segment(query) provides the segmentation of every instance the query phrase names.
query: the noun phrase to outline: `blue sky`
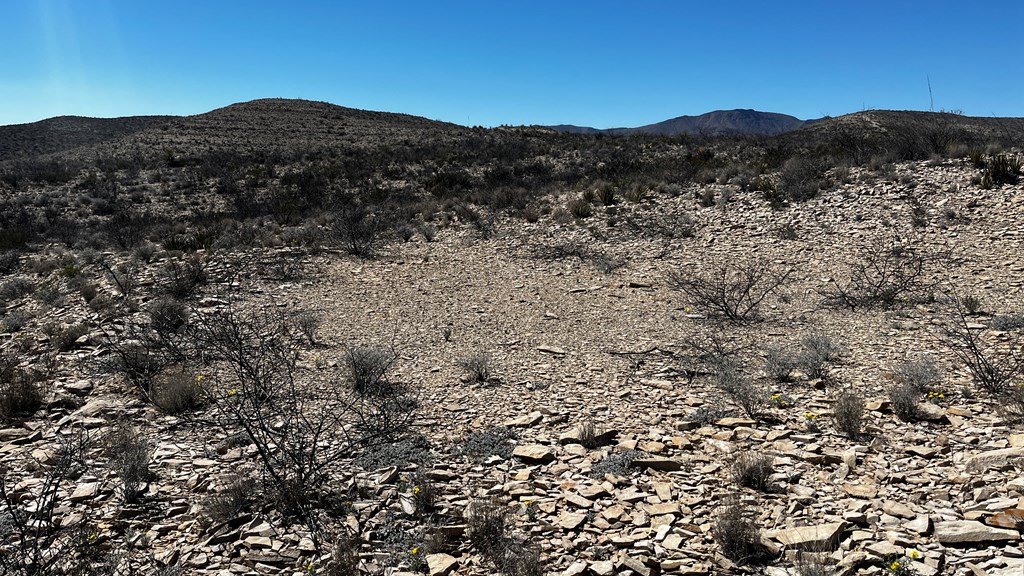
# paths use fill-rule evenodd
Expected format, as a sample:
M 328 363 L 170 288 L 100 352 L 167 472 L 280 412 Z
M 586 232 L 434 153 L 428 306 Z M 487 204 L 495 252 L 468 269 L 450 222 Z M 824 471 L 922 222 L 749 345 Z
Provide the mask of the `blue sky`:
M 928 110 L 930 77 L 936 109 L 957 109 L 971 115 L 1024 116 L 1024 2 L 807 1 L 718 2 L 591 0 L 340 2 L 237 0 L 0 0 L 0 124 L 28 122 L 56 115 L 118 116 L 144 114 L 197 114 L 231 103 L 265 97 L 307 98 L 358 108 L 402 112 L 469 125 L 572 123 L 599 127 L 634 126 L 716 109 L 752 108 L 810 118 L 871 108 Z

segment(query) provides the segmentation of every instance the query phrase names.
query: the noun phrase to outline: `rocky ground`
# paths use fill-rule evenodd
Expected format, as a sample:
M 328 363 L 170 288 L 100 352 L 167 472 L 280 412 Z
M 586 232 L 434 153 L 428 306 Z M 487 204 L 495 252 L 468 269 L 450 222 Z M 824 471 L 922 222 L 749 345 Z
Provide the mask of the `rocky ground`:
M 433 574 L 492 574 L 496 569 L 466 538 L 466 509 L 494 501 L 508 512 L 513 536 L 539 547 L 543 574 L 984 574 L 1005 576 L 1024 572 L 1020 525 L 1006 519 L 1024 507 L 1024 428 L 1004 418 L 999 400 L 979 389 L 941 343 L 945 291 L 976 296 L 983 304 L 972 320 L 981 330 L 995 315 L 1023 312 L 1024 185 L 979 190 L 965 161 L 901 164 L 889 179 L 854 170 L 851 181 L 808 202 L 774 212 L 758 195 L 715 186 L 718 205 L 701 206 L 693 189 L 595 209 L 589 218 L 575 219 L 555 211 L 534 223 L 499 218 L 486 225 L 458 224 L 440 230 L 431 243 L 420 237 L 380 249 L 375 259 L 282 250 L 276 256 L 300 263 L 303 274 L 287 278 L 256 266 L 237 285 L 209 285 L 195 305 L 215 308 L 225 290 L 244 295 L 253 306 L 316 311 L 323 321 L 309 353 L 335 363 L 354 346 L 391 346 L 400 357 L 389 377 L 417 388 L 420 411 L 412 429 L 430 442 L 412 458 L 380 453 L 346 465 L 334 483 L 354 496 L 334 521 L 358 535 L 360 564 L 365 572 L 427 571 Z M 139 566 L 173 565 L 195 574 L 327 574 L 329 557 L 319 554 L 307 530 L 258 504 L 223 522 L 203 522 L 204 506 L 236 476 L 259 477 L 253 446 L 233 446 L 200 415 L 169 417 L 142 400 L 118 377 L 94 369 L 105 354 L 103 316 L 71 301 L 48 308 L 28 297 L 7 303 L 33 312 L 23 333 L 38 334 L 42 324 L 85 322 L 91 330 L 56 358 L 59 366 L 47 387 L 48 407 L 0 431 L 0 454 L 12 491 L 30 501 L 53 458 L 55 439 L 78 425 L 97 438 L 118 423 L 131 422 L 152 445 L 151 479 L 138 503 L 122 503 L 116 474 L 103 465 L 111 456 L 94 448 L 89 470 L 62 488 L 55 518 L 66 525 L 87 517 L 99 540 L 130 541 Z M 942 257 L 927 269 L 934 297 L 891 309 L 822 307 L 822 292 L 881 237 Z M 673 274 L 702 274 L 719 263 L 765 261 L 790 273 L 782 294 L 766 305 L 763 321 L 737 326 L 715 321 L 671 285 Z M 741 369 L 771 397 L 759 419 L 747 417 L 702 371 L 688 344 L 711 337 L 740 346 Z M 820 379 L 796 371 L 791 382 L 774 382 L 762 372 L 768 346 L 793 347 L 812 333 L 825 335 L 842 350 Z M 711 533 L 729 498 L 737 498 L 760 529 L 767 559 L 751 566 L 725 558 Z M 893 414 L 887 393 L 896 364 L 925 355 L 935 357 L 942 376 L 919 398 L 921 419 L 907 423 Z M 836 396 L 848 389 L 866 399 L 864 435 L 851 439 L 837 430 L 831 410 Z M 762 453 L 774 463 L 765 490 L 740 487 L 732 474 L 736 457 Z M 493 377 L 484 382 L 470 380 L 458 360 L 486 354 Z M 495 427 L 510 429 L 508 452 L 472 454 L 466 438 L 502 444 Z M 435 511 L 426 518 L 416 509 L 417 495 L 428 487 L 436 497 Z M 986 331 L 989 338 L 1019 347 L 1019 332 Z M 39 334 L 29 358 L 50 344 Z M 230 259 L 217 254 L 214 266 L 231 267 Z

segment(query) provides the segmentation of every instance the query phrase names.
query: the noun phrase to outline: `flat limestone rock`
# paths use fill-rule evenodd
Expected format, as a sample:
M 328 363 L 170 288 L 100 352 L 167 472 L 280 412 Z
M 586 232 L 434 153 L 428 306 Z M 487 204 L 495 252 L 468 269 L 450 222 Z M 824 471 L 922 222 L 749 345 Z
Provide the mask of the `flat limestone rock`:
M 560 527 L 566 530 L 574 530 L 583 525 L 586 521 L 587 516 L 586 513 L 581 513 L 565 511 L 558 516 L 557 523 Z
M 1007 465 L 1011 459 L 1024 457 L 1024 447 L 1012 447 L 1009 448 L 993 450 L 981 453 L 974 456 L 969 459 L 966 464 L 967 470 L 973 472 L 983 472 L 995 468 L 1001 468 Z
M 874 485 L 846 483 L 842 485 L 842 490 L 849 495 L 858 498 L 874 498 L 878 492 L 878 487 Z
M 428 574 L 431 576 L 445 576 L 453 571 L 458 566 L 458 560 L 454 557 L 450 555 L 442 553 L 430 554 L 426 556 L 428 567 Z
M 517 457 L 525 461 L 532 462 L 549 462 L 555 459 L 553 451 L 547 446 L 536 444 L 529 445 L 517 446 L 513 451 L 513 456 Z
M 792 548 L 804 550 L 812 549 L 818 551 L 825 549 L 835 550 L 839 542 L 839 537 L 847 525 L 844 521 L 811 526 L 805 526 L 772 530 L 766 533 L 767 537 Z
M 935 537 L 941 544 L 957 544 L 961 545 L 982 544 L 994 542 L 1015 541 L 1020 539 L 1020 533 L 1016 530 L 988 526 L 980 522 L 968 520 L 961 521 L 948 521 L 937 523 L 935 527 Z
M 678 471 L 683 468 L 682 463 L 673 459 L 660 457 L 647 457 L 634 460 L 631 464 L 632 467 L 646 469 L 665 471 Z
M 557 346 L 549 345 L 542 344 L 542 345 L 537 346 L 537 350 L 543 353 L 551 354 L 556 355 L 564 355 L 568 353 L 566 349 Z

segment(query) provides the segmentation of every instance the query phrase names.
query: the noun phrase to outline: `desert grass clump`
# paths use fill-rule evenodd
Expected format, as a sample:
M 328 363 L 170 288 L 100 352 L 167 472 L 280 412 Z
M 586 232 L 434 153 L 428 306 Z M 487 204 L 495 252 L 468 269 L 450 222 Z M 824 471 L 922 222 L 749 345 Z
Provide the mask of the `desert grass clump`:
M 149 466 L 151 454 L 151 450 L 148 442 L 134 430 L 126 426 L 117 429 L 110 433 L 106 440 L 107 452 L 110 458 L 110 466 L 117 475 L 120 481 L 119 491 L 124 502 L 134 502 L 150 478 Z
M 177 333 L 188 321 L 189 309 L 185 304 L 171 297 L 157 297 L 147 308 L 150 319 L 150 324 L 160 335 L 168 335 Z
M 78 340 L 89 332 L 89 328 L 84 324 L 75 324 L 62 326 L 50 325 L 44 328 L 52 344 L 56 350 L 63 352 L 69 351 L 75 347 Z
M 4 380 L 0 385 L 0 422 L 8 422 L 12 419 L 20 416 L 33 414 L 42 407 L 44 399 L 41 389 L 31 377 L 19 370 L 13 370 L 10 375 L 4 374 Z
M 792 374 L 799 364 L 797 357 L 788 350 L 782 347 L 773 345 L 764 349 L 764 373 L 772 380 L 778 382 L 789 382 L 792 378 Z
M 208 280 L 206 269 L 206 263 L 199 257 L 194 255 L 180 259 L 173 258 L 168 260 L 164 268 L 163 289 L 166 294 L 181 300 L 194 296 L 202 286 L 206 284 Z
M 982 187 L 988 189 L 1006 184 L 1015 184 L 1019 181 L 1022 164 L 1021 159 L 1015 155 L 1005 154 L 998 154 L 990 157 L 986 163 L 982 176 Z
M 732 461 L 732 477 L 741 486 L 760 491 L 767 491 L 771 489 L 770 477 L 774 472 L 774 458 L 759 452 L 749 451 L 740 454 Z
M 317 312 L 310 310 L 304 310 L 294 314 L 293 321 L 296 328 L 311 345 L 317 345 L 317 333 L 322 323 L 322 317 Z
M 865 403 L 862 397 L 856 393 L 845 389 L 837 396 L 832 408 L 834 422 L 837 429 L 851 439 L 857 438 L 862 433 Z
M 149 396 L 154 405 L 168 414 L 175 415 L 186 413 L 203 407 L 206 403 L 200 380 L 193 373 L 183 369 L 170 368 L 161 372 L 154 377 L 150 387 Z
M 482 555 L 492 560 L 501 559 L 507 537 L 509 515 L 506 507 L 496 500 L 476 500 L 470 503 L 465 516 L 467 523 L 470 542 Z
M 725 557 L 734 562 L 741 565 L 758 562 L 766 556 L 766 551 L 761 541 L 760 529 L 749 508 L 743 505 L 738 497 L 734 496 L 727 499 L 725 505 L 716 511 L 714 524 L 711 529 L 711 535 Z
M 234 519 L 251 508 L 255 500 L 254 495 L 256 487 L 252 479 L 240 477 L 232 477 L 225 483 L 223 487 L 203 500 L 201 520 L 207 525 L 218 525 Z
M 457 365 L 465 370 L 468 374 L 471 382 L 485 383 L 491 381 L 493 376 L 490 356 L 483 352 L 477 352 L 461 358 L 457 360 Z
M 768 403 L 770 396 L 764 386 L 760 383 L 740 372 L 738 362 L 727 358 L 721 361 L 716 368 L 714 377 L 717 387 L 721 390 L 752 419 L 759 419 Z
M 387 374 L 397 360 L 397 355 L 393 350 L 374 347 L 356 347 L 346 351 L 344 360 L 352 390 L 360 394 L 378 394 L 387 388 Z
M 568 212 L 577 219 L 584 219 L 590 217 L 592 214 L 592 203 L 583 198 L 578 198 L 569 202 L 567 206 Z
M 918 404 L 921 394 L 917 388 L 913 385 L 908 383 L 896 382 L 889 386 L 887 390 L 892 410 L 899 418 L 905 422 L 914 422 L 920 419 L 921 413 Z

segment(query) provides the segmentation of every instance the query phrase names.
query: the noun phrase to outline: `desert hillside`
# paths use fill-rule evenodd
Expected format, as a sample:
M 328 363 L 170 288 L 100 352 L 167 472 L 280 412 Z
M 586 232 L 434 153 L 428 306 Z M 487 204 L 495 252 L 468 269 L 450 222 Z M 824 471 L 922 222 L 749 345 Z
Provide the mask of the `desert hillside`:
M 300 574 L 713 575 L 1020 574 L 1024 567 L 1024 228 L 1019 132 L 977 131 L 969 118 L 890 113 L 824 121 L 773 139 L 560 134 L 543 128 L 470 129 L 409 116 L 359 111 L 319 103 L 265 100 L 75 140 L 74 148 L 0 142 L 0 245 L 0 519 L 0 574 Z

